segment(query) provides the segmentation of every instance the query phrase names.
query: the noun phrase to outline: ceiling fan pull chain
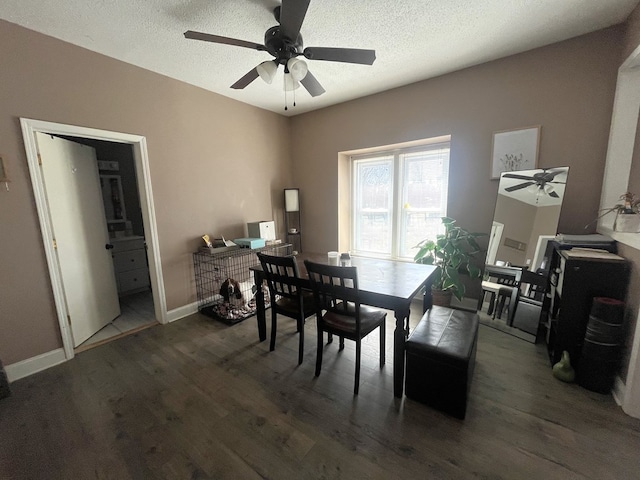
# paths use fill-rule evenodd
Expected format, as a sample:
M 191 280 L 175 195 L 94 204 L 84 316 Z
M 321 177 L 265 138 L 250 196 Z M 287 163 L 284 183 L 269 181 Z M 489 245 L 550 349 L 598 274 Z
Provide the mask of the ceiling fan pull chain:
M 285 106 L 284 110 L 286 111 L 288 110 L 287 103 L 287 92 L 286 87 L 284 91 L 285 95 Z

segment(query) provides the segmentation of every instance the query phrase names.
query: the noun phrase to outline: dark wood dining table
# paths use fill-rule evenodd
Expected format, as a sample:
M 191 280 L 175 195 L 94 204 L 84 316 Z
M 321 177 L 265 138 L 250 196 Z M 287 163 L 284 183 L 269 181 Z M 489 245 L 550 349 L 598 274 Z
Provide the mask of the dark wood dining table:
M 394 395 L 400 399 L 403 395 L 405 360 L 405 341 L 408 330 L 408 323 L 411 302 L 426 286 L 423 302 L 423 312 L 431 306 L 430 287 L 436 267 L 427 265 L 398 261 L 360 257 L 351 257 L 351 265 L 357 266 L 360 295 L 364 304 L 393 311 L 395 316 L 396 326 L 394 333 Z M 304 260 L 327 264 L 328 260 L 327 254 L 305 253 L 296 254 L 301 278 L 300 282 L 303 288 L 310 288 L 310 284 L 305 266 Z M 263 342 L 267 337 L 264 295 L 256 295 L 257 319 L 259 338 Z M 250 268 L 254 273 L 255 285 L 262 285 L 265 277 L 260 264 Z

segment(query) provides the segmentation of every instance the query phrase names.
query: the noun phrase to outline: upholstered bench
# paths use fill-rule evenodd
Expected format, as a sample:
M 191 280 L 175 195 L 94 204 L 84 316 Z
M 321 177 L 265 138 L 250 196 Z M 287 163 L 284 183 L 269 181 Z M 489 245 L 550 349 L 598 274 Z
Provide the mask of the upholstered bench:
M 407 397 L 429 405 L 463 420 L 466 413 L 467 397 L 474 368 L 477 342 L 479 319 L 477 313 L 443 307 L 433 306 L 424 315 L 406 342 L 406 366 L 405 389 Z

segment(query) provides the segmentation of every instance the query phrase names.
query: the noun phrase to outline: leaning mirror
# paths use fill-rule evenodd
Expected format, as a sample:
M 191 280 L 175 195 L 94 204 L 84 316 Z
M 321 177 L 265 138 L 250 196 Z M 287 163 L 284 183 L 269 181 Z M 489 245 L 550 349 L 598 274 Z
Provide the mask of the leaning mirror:
M 517 312 L 520 300 L 531 291 L 530 282 L 541 282 L 545 266 L 544 254 L 547 242 L 556 235 L 558 222 L 568 175 L 568 167 L 553 168 L 501 173 L 495 210 L 487 252 L 482 294 L 478 306 L 482 322 L 534 342 L 537 326 L 535 311 L 525 323 L 521 318 L 526 307 Z M 517 293 L 510 287 L 520 282 Z M 515 281 L 517 271 L 520 279 Z M 537 289 L 536 294 L 540 297 L 541 292 Z

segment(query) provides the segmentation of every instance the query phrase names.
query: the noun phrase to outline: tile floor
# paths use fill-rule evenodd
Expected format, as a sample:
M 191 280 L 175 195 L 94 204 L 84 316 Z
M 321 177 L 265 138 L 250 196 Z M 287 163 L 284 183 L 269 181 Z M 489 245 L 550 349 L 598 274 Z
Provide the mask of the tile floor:
M 76 348 L 82 348 L 108 339 L 139 328 L 147 325 L 156 324 L 153 300 L 151 291 L 147 291 L 126 296 L 120 298 L 121 315 L 118 317 Z

